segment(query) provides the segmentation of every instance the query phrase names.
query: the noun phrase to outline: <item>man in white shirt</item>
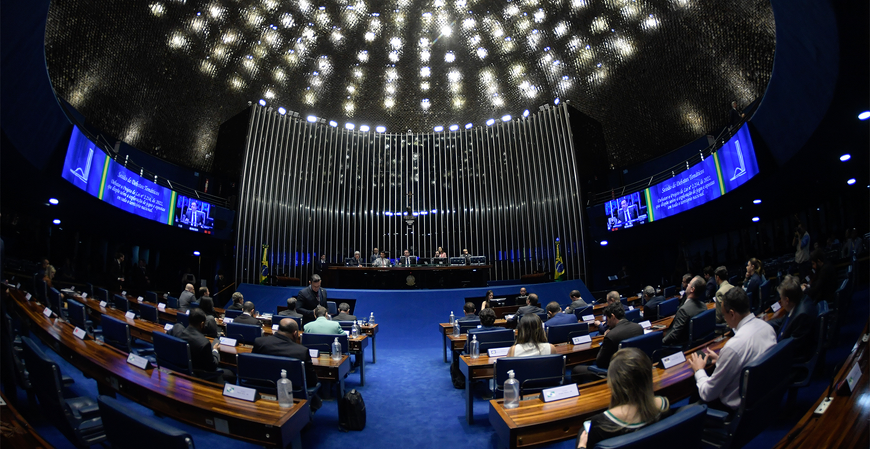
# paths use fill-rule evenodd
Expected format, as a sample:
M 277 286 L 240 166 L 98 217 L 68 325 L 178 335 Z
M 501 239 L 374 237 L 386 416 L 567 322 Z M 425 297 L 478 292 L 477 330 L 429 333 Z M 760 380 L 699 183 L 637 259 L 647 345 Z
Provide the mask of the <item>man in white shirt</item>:
M 707 348 L 703 357 L 697 352 L 690 355 L 689 362 L 694 372 L 700 399 L 711 407 L 731 413 L 739 407 L 741 401 L 739 391 L 742 368 L 760 357 L 777 344 L 775 332 L 772 327 L 762 320 L 758 319 L 751 313 L 748 297 L 743 289 L 733 288 L 724 295 L 722 307 L 723 315 L 728 326 L 734 330 L 734 336 L 728 340 L 718 355 Z M 708 377 L 705 368 L 708 359 L 717 365 L 712 375 Z
M 379 257 L 378 258 L 374 260 L 373 264 L 377 267 L 391 267 L 390 260 L 386 255 L 386 252 L 383 251 L 379 253 Z

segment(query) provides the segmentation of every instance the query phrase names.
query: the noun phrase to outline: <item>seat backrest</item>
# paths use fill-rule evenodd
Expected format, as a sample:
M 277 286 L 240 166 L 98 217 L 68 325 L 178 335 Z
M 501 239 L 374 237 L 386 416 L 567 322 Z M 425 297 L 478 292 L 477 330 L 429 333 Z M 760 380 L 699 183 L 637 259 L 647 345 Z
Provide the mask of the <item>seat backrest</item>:
M 85 306 L 78 302 L 73 300 L 67 300 L 67 313 L 69 321 L 74 325 L 82 329 L 87 331 L 87 318 Z
M 509 329 L 500 328 L 498 329 L 471 329 L 468 334 L 468 339 L 466 342 L 465 352 L 470 353 L 470 343 L 475 335 L 479 345 L 481 354 L 485 354 L 490 348 L 500 348 L 512 346 L 515 342 L 514 330 Z
M 242 314 L 244 312 L 241 310 L 231 309 L 227 309 L 226 311 L 225 309 L 224 317 L 227 318 L 232 318 L 234 319 Z
M 34 389 L 44 413 L 52 409 L 63 410 L 63 404 L 62 377 L 60 368 L 54 361 L 47 357 L 35 342 L 28 337 L 22 337 L 23 356 L 28 375 L 29 382 L 36 387 Z
M 587 307 L 580 309 L 575 309 L 574 312 L 575 316 L 578 321 L 582 320 L 582 317 L 588 315 L 594 315 L 594 306 L 592 305 L 588 305 Z
M 640 313 L 640 309 L 633 309 L 635 310 L 630 310 L 625 312 L 625 318 L 629 321 L 637 323 L 640 323 L 642 320 Z
M 125 312 L 129 311 L 129 303 L 126 297 L 117 294 L 113 296 L 113 304 L 116 309 Z
M 626 307 L 628 306 L 628 298 L 621 296 L 620 299 L 621 304 Z
M 669 298 L 675 294 L 676 290 L 676 285 L 666 287 L 663 291 L 663 294 L 664 298 Z
M 341 345 L 343 355 L 344 354 L 348 353 L 348 338 L 346 334 L 322 334 L 302 333 L 302 344 L 310 349 L 317 349 L 322 353 L 331 353 L 332 344 L 337 336 Z
M 155 303 L 155 305 L 158 301 L 158 296 L 156 292 L 150 291 L 146 291 L 145 295 L 144 300 L 148 302 Z
M 101 320 L 102 335 L 105 343 L 117 348 L 127 353 L 131 352 L 131 335 L 128 323 L 126 323 L 107 315 L 102 315 Z
M 770 297 L 770 289 L 772 284 L 769 279 L 765 279 L 762 283 L 759 288 L 759 304 L 763 305 L 767 302 Z
M 148 449 L 156 447 L 163 449 L 194 449 L 193 437 L 188 433 L 136 411 L 130 409 L 112 397 L 100 395 L 97 400 L 106 436 L 113 446 L 134 449 Z M 148 438 L 140 438 L 146 434 Z
M 548 320 L 548 316 L 547 312 L 538 312 L 540 313 L 536 313 L 541 321 L 542 323 L 547 321 Z
M 738 275 L 734 275 L 729 278 L 729 284 L 733 285 L 734 286 L 742 285 L 742 282 L 740 282 L 740 278 Z
M 679 307 L 679 298 L 674 298 L 663 301 L 657 305 L 657 315 L 660 320 L 661 319 L 676 314 Z
M 654 352 L 662 348 L 663 332 L 651 332 L 646 334 L 626 339 L 619 343 L 619 349 L 634 347 L 640 349 L 652 359 Z
M 568 342 L 575 337 L 589 334 L 589 327 L 588 323 L 571 323 L 569 324 L 546 326 L 547 336 L 547 340 L 552 344 L 556 344 Z
M 328 312 L 330 316 L 334 316 L 337 315 L 337 307 L 335 302 L 333 301 L 327 301 L 327 306 Z
M 478 327 L 481 323 L 479 319 L 474 320 L 459 321 L 460 330 L 460 334 L 466 334 L 469 329 L 473 329 Z
M 152 335 L 154 349 L 158 366 L 190 375 L 193 375 L 193 370 L 189 345 L 185 340 L 160 332 L 154 332 Z
M 520 385 L 520 393 L 539 391 L 544 388 L 561 385 L 564 381 L 565 365 L 565 356 L 558 354 L 523 357 L 503 357 L 495 360 L 495 374 L 498 391 L 503 391 L 504 382 L 508 379 L 508 371 L 513 370 L 514 374 Z
M 159 316 L 157 307 L 152 305 L 146 304 L 144 302 L 139 305 L 140 317 L 141 319 L 152 322 L 157 323 L 159 322 Z
M 715 309 L 709 309 L 692 317 L 689 322 L 689 347 L 693 347 L 712 339 L 715 334 L 716 324 Z
M 233 322 L 226 324 L 226 336 L 230 338 L 239 339 L 240 342 L 248 344 L 253 344 L 255 339 L 262 336 L 262 327 L 258 325 L 241 324 Z
M 294 398 L 308 399 L 304 366 L 304 362 L 294 358 L 250 353 L 239 353 L 237 357 L 237 377 L 239 385 L 257 389 L 259 391 L 271 394 L 276 394 L 277 388 L 277 382 L 281 377 L 281 369 L 287 370 L 287 377 L 291 380 L 294 394 Z
M 186 327 L 189 325 L 189 315 L 179 312 L 180 313 L 176 313 L 176 322 Z
M 690 405 L 679 409 L 675 414 L 638 430 L 634 432 L 601 441 L 596 444 L 595 449 L 636 449 L 660 447 L 673 447 L 677 441 L 680 448 L 694 449 L 702 447 L 702 441 L 707 405 Z
M 105 289 L 97 287 L 95 287 L 94 290 L 94 294 L 95 298 L 99 301 L 104 301 L 108 303 L 109 301 L 109 292 Z
M 61 299 L 61 296 L 59 291 L 53 287 L 47 289 L 47 301 L 50 307 L 54 312 L 59 314 L 63 311 L 63 307 Z
M 179 301 L 177 297 L 170 296 L 166 296 L 166 304 L 168 308 L 177 309 L 179 305 Z
M 790 373 L 793 357 L 793 339 L 789 338 L 783 340 L 760 357 L 746 365 L 741 372 L 740 383 L 741 403 L 730 425 L 730 431 L 733 436 L 732 447 L 741 447 L 769 426 L 778 415 L 778 410 L 791 379 Z
M 351 331 L 354 323 L 354 321 L 338 321 L 338 322 L 343 330 L 347 331 Z
M 86 292 L 89 298 L 94 298 L 94 287 L 92 283 L 86 283 L 82 290 L 85 294 Z

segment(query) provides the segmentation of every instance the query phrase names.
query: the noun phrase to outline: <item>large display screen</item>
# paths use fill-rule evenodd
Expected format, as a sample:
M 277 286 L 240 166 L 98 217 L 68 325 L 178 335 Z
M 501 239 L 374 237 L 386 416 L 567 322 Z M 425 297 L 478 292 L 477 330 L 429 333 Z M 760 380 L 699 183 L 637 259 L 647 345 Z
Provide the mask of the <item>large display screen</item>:
M 607 230 L 613 231 L 666 218 L 698 206 L 717 198 L 745 183 L 759 172 L 754 147 L 746 124 L 744 125 L 720 148 L 710 157 L 667 180 L 646 189 L 608 202 L 604 204 Z
M 184 228 L 197 232 L 211 234 L 214 226 L 214 219 L 211 215 L 212 208 L 211 204 L 194 198 L 190 198 L 179 194 L 177 200 L 175 207 L 175 222 L 177 227 Z

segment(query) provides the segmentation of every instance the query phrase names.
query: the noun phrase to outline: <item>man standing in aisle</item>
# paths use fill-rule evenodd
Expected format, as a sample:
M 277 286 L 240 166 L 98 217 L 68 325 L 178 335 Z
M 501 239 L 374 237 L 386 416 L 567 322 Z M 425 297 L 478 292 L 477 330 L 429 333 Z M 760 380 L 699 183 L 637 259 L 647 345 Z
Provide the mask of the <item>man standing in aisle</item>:
M 304 323 L 312 322 L 316 319 L 314 313 L 315 308 L 320 306 L 326 309 L 327 305 L 327 293 L 325 289 L 321 288 L 321 277 L 315 273 L 309 280 L 309 286 L 299 292 L 297 296 L 297 305 L 296 309 L 298 313 L 302 314 Z

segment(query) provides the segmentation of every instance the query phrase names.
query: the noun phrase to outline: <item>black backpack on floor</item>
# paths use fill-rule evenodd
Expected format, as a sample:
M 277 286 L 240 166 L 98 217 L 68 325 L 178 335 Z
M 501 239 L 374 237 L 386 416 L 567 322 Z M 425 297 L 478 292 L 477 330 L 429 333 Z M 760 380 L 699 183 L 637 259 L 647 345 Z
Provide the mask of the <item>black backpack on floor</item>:
M 455 357 L 454 360 L 451 364 L 450 369 L 451 381 L 455 389 L 465 389 L 465 381 L 466 383 L 465 375 L 461 371 L 458 365 L 458 362 Z
M 338 409 L 340 430 L 345 431 L 353 430 L 358 431 L 363 430 L 366 424 L 366 414 L 365 405 L 361 394 L 357 390 L 353 389 L 348 392 L 339 400 Z

